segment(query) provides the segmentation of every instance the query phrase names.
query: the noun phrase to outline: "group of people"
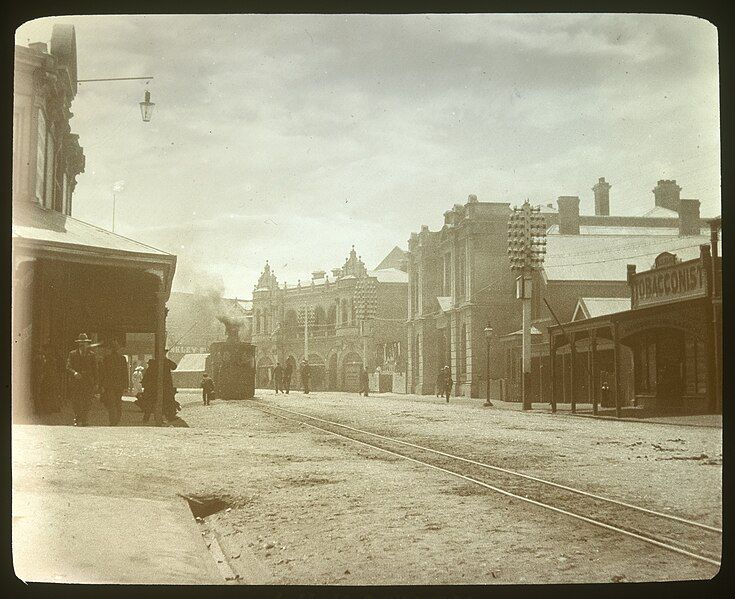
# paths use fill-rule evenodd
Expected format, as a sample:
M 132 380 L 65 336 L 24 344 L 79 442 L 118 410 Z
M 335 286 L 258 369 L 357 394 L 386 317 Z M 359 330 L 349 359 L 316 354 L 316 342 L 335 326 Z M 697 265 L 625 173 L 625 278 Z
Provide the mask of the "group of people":
M 290 390 L 292 376 L 294 371 L 295 361 L 292 356 L 288 356 L 284 367 L 278 361 L 273 371 L 273 380 L 276 394 L 281 393 L 289 394 Z M 308 362 L 305 358 L 300 365 L 300 374 L 305 394 L 309 394 L 310 368 Z
M 453 380 L 451 374 L 450 366 L 446 366 L 437 374 L 436 385 L 436 397 L 445 397 L 448 404 L 453 384 Z
M 128 364 L 119 341 L 115 338 L 102 345 L 103 355 L 98 367 L 98 358 L 92 350 L 92 340 L 83 332 L 76 340 L 77 348 L 69 353 L 66 363 L 66 370 L 69 377 L 68 393 L 73 411 L 75 426 L 87 426 L 93 398 L 98 393 L 101 402 L 107 411 L 110 425 L 114 426 L 119 424 L 122 416 L 122 397 L 129 387 Z M 158 364 L 156 359 L 149 359 L 147 368 L 137 367 L 133 374 L 133 392 L 137 399 L 135 403 L 143 413 L 143 421 L 148 422 L 155 411 L 158 382 Z M 171 371 L 176 368 L 177 364 L 166 357 L 163 368 L 163 385 L 164 393 L 162 411 L 167 420 L 174 420 L 181 407 L 175 399 L 176 390 L 173 386 Z

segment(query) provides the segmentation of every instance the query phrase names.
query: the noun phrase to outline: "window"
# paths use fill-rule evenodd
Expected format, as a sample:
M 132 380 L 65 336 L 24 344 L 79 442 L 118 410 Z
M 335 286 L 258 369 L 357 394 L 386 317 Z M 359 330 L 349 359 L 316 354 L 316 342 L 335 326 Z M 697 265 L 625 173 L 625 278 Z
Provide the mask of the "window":
M 48 208 L 54 208 L 54 177 L 55 155 L 54 139 L 50 130 L 47 134 L 46 145 L 46 169 L 44 206 Z
M 451 253 L 444 254 L 443 273 L 443 296 L 451 296 L 451 282 L 452 272 Z
M 61 207 L 60 211 L 64 214 L 68 214 L 67 210 L 69 205 L 68 198 L 69 192 L 68 181 L 68 177 L 66 173 L 63 173 L 62 177 L 61 200 Z
M 695 339 L 688 334 L 685 339 L 685 393 L 688 395 L 706 395 L 707 391 L 707 358 L 704 342 Z
M 464 298 L 466 293 L 466 271 L 467 249 L 466 241 L 463 241 L 460 246 L 457 257 L 456 278 L 456 298 Z
M 462 323 L 460 338 L 459 366 L 460 374 L 466 374 L 467 370 L 467 334 L 466 325 Z
M 36 198 L 41 205 L 45 205 L 44 200 L 46 164 L 46 122 L 42 111 L 39 109 L 38 113 L 37 134 L 37 163 L 35 193 Z

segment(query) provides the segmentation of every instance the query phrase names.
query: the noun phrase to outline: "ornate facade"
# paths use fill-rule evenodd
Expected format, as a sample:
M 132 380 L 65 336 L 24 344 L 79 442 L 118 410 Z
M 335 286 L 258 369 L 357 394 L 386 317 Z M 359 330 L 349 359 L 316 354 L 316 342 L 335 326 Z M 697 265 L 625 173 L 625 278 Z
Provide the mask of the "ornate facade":
M 371 374 L 377 371 L 392 375 L 391 389 L 405 371 L 404 342 L 408 284 L 405 271 L 395 267 L 395 260 L 381 263 L 382 268 L 369 272 L 353 247 L 343 266 L 331 270 L 331 277 L 324 271 L 314 271 L 310 283 L 280 284 L 267 261 L 253 292 L 253 314 L 252 339 L 257 348 L 257 387 L 269 388 L 272 370 L 278 361 L 283 365 L 290 355 L 298 365 L 306 356 L 311 368 L 311 387 L 316 390 L 358 391 L 358 374 L 364 365 Z M 293 386 L 300 385 L 297 368 L 294 373 Z

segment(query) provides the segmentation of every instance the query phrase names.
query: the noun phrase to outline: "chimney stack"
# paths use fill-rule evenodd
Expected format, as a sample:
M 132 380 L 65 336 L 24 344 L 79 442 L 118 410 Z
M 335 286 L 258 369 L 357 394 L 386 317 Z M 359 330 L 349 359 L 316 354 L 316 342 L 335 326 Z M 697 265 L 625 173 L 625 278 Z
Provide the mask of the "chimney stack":
M 655 197 L 655 206 L 659 206 L 670 210 L 678 212 L 679 208 L 680 195 L 681 187 L 676 184 L 676 180 L 659 180 L 657 186 L 652 190 Z
M 478 203 L 478 200 L 477 195 L 473 194 L 470 194 L 468 197 L 468 203 Z
M 44 53 L 48 53 L 48 48 L 46 43 L 42 42 L 33 42 L 28 44 L 28 47 L 33 50 L 39 52 Z
M 595 198 L 595 215 L 602 215 L 606 216 L 609 215 L 609 190 L 611 186 L 610 184 L 606 182 L 604 177 L 600 177 L 598 183 L 592 188 Z
M 700 235 L 700 201 L 693 199 L 680 199 L 678 208 L 679 216 L 679 236 Z
M 579 204 L 580 201 L 578 196 L 560 196 L 558 199 L 559 223 L 559 233 L 563 235 L 579 235 L 580 231 Z

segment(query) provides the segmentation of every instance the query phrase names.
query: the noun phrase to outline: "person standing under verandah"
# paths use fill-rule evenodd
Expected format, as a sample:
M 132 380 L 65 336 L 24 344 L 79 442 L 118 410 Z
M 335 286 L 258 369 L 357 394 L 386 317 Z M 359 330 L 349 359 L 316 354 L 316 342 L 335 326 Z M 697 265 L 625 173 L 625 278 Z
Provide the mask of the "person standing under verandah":
M 108 412 L 110 426 L 115 426 L 120 423 L 122 412 L 122 395 L 128 388 L 128 367 L 126 359 L 120 352 L 120 343 L 114 338 L 110 343 L 102 363 L 100 375 L 100 382 L 102 401 Z
M 90 348 L 91 340 L 85 333 L 81 333 L 76 340 L 77 348 L 69 353 L 66 365 L 66 370 L 70 377 L 68 389 L 74 414 L 74 426 L 88 426 L 88 414 L 91 407 L 92 398 L 97 385 L 97 365 L 95 357 Z
M 303 359 L 301 366 L 300 372 L 303 389 L 304 394 L 309 394 L 310 390 L 309 386 L 310 380 L 310 367 L 307 359 Z
M 283 378 L 283 384 L 286 394 L 289 394 L 290 389 L 291 381 L 295 367 L 295 362 L 293 356 L 289 356 L 286 360 L 284 369 Z

